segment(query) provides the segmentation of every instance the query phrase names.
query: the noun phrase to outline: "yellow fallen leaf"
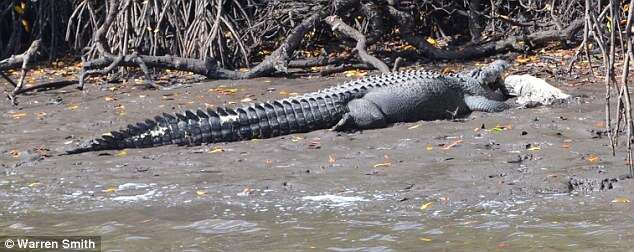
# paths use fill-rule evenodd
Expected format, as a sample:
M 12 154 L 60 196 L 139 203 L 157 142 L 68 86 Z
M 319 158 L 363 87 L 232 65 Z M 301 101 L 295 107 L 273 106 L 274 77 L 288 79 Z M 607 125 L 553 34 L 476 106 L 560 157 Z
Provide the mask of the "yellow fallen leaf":
M 367 75 L 367 73 L 366 71 L 354 70 L 347 70 L 349 71 L 345 71 L 344 73 L 346 77 L 358 77 L 356 78 L 362 77 L 366 75 Z
M 17 158 L 20 156 L 20 152 L 19 151 L 14 149 L 13 151 L 12 149 L 9 153 L 12 157 Z
M 435 41 L 435 39 L 431 37 L 427 37 L 426 41 L 430 44 L 434 46 L 436 46 L 438 43 L 436 39 Z
M 22 5 L 20 5 L 16 4 L 14 7 L 15 12 L 19 14 L 23 14 L 24 12 L 24 7 L 23 9 Z
M 493 128 L 489 131 L 499 132 L 503 131 L 506 129 L 499 127 L 495 127 Z
M 35 182 L 31 183 L 27 186 L 29 187 L 33 187 L 41 185 L 42 184 L 38 182 Z
M 106 101 L 112 101 L 116 99 L 114 98 L 109 96 L 105 96 L 104 99 Z
M 598 162 L 600 159 L 600 157 L 596 154 L 593 153 L 593 154 L 588 155 L 586 158 L 589 162 L 594 163 Z
M 292 136 L 291 139 L 292 142 L 297 142 L 304 139 L 304 137 L 298 136 Z
M 18 120 L 16 119 L 21 119 L 23 117 L 27 115 L 27 113 L 23 112 L 16 112 L 14 113 L 10 113 L 10 115 L 12 118 Z
M 421 205 L 420 210 L 425 210 L 431 207 L 433 203 L 434 202 L 429 202 Z
M 461 143 L 462 142 L 464 141 L 461 139 L 459 140 L 457 140 L 448 145 L 442 148 L 445 150 L 447 150 Z
M 415 129 L 421 126 L 421 124 L 417 124 L 415 125 L 411 126 L 407 129 Z
M 271 51 L 265 50 L 259 50 L 257 54 L 261 56 L 266 56 L 271 54 Z M 248 72 L 248 69 L 247 70 Z
M 104 190 L 101 191 L 107 193 L 112 193 L 116 192 L 116 188 L 112 187 L 110 187 Z
M 224 152 L 224 149 L 220 147 L 214 147 L 207 152 L 209 153 L 217 153 Z
M 123 116 L 127 114 L 125 111 L 125 106 L 123 104 L 119 104 L 115 106 L 115 111 L 118 115 Z
M 537 146 L 533 146 L 527 149 L 529 151 L 540 151 L 541 149 L 541 147 Z
M 22 19 L 21 22 L 21 23 L 23 27 L 26 32 L 30 32 L 30 26 L 27 20 L 26 19 Z
M 422 240 L 420 241 L 430 242 L 433 240 L 430 238 L 422 237 L 418 239 Z
M 517 63 L 521 64 L 525 64 L 531 62 L 537 61 L 538 59 L 539 58 L 535 55 L 531 56 L 526 57 L 528 56 L 519 55 L 515 60 Z
M 79 108 L 79 105 L 77 104 L 72 104 L 67 107 L 69 110 L 75 110 Z
M 219 86 L 219 87 L 212 89 L 211 89 L 208 91 L 219 93 L 217 94 L 230 95 L 237 93 L 239 90 L 236 88 L 228 88 L 223 86 Z
M 384 167 L 388 167 L 391 166 L 391 162 L 384 162 L 386 163 L 382 163 L 376 164 L 375 163 L 374 168 Z
M 431 144 L 427 144 L 426 149 L 426 150 L 430 151 L 433 150 L 433 145 Z
M 196 190 L 196 195 L 201 196 L 205 195 L 207 193 L 204 191 L 198 190 L 197 192 Z
M 625 197 L 618 197 L 614 198 L 611 202 L 614 203 L 631 203 L 631 200 L 629 198 Z
M 497 124 L 495 127 L 490 130 L 491 131 L 499 132 L 502 131 L 512 129 L 512 125 L 511 124 L 503 125 Z
M 408 44 L 403 46 L 402 45 L 401 50 L 413 50 L 417 49 L 413 46 Z
M 247 196 L 253 193 L 255 190 L 249 187 L 245 187 L 241 193 L 238 193 L 239 196 Z
M 128 155 L 128 153 L 127 149 L 124 149 L 120 151 L 115 154 L 115 157 L 124 157 Z

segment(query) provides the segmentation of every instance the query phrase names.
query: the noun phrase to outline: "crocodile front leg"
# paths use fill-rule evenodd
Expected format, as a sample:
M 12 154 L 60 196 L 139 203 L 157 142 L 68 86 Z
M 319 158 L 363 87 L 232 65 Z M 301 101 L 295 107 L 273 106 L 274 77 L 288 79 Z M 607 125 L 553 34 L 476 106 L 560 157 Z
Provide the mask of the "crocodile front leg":
M 494 112 L 500 112 L 510 108 L 510 105 L 500 101 L 491 100 L 481 96 L 465 96 L 464 100 L 467 106 L 471 111 Z

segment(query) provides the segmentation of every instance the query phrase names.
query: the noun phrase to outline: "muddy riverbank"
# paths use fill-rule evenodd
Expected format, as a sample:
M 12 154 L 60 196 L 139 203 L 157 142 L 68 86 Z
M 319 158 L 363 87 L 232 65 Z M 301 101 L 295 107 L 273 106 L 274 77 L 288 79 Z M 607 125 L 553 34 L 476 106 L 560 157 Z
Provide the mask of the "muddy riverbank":
M 601 86 L 582 80 L 569 81 L 551 80 L 552 84 L 577 97 L 572 103 L 529 109 L 514 109 L 496 114 L 474 113 L 461 120 L 398 124 L 388 128 L 351 134 L 339 134 L 326 130 L 268 139 L 193 147 L 168 146 L 156 148 L 87 153 L 68 156 L 56 156 L 64 149 L 81 141 L 161 113 L 251 101 L 261 101 L 314 90 L 338 83 L 343 79 L 304 78 L 300 79 L 262 79 L 241 81 L 214 81 L 161 91 L 144 90 L 139 86 L 93 85 L 84 93 L 68 88 L 21 97 L 22 103 L 17 108 L 3 102 L 0 107 L 0 233 L 45 235 L 78 234 L 103 235 L 105 250 L 165 249 L 186 250 L 319 250 L 348 251 L 500 249 L 583 250 L 598 248 L 609 250 L 629 250 L 634 242 L 634 216 L 630 201 L 634 196 L 634 185 L 631 179 L 610 181 L 599 191 L 602 179 L 618 178 L 626 172 L 622 151 L 612 157 L 606 138 L 601 133 L 604 110 Z M 572 190 L 569 181 L 574 175 L 577 181 L 592 180 L 597 191 Z

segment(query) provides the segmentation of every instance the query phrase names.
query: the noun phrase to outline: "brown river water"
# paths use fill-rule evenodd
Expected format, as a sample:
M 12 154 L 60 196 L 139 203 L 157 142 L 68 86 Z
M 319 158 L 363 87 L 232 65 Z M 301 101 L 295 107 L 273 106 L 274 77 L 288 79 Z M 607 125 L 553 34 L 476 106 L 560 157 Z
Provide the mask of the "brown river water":
M 388 128 L 349 134 L 323 130 L 269 139 L 191 147 L 168 146 L 156 148 L 86 153 L 68 156 L 56 156 L 64 149 L 78 142 L 161 113 L 250 100 L 259 101 L 278 98 L 288 93 L 303 93 L 341 82 L 333 79 L 263 79 L 242 81 L 215 81 L 166 90 L 143 90 L 137 86 L 110 90 L 115 84 L 104 86 L 90 85 L 85 93 L 70 87 L 21 97 L 21 105 L 12 108 L 6 101 L 0 104 L 0 235 L 97 235 L 103 237 L 102 251 L 492 251 L 626 251 L 634 249 L 634 213 L 630 199 L 634 199 L 634 185 L 631 179 L 621 179 L 608 190 L 570 190 L 568 183 L 571 176 L 593 180 L 616 178 L 625 173 L 623 152 L 612 157 L 606 137 L 598 134 L 604 114 L 600 84 L 566 85 L 566 81 L 551 80 L 553 84 L 578 97 L 572 103 L 529 109 L 514 109 L 497 114 L 474 113 L 464 119 L 400 124 Z

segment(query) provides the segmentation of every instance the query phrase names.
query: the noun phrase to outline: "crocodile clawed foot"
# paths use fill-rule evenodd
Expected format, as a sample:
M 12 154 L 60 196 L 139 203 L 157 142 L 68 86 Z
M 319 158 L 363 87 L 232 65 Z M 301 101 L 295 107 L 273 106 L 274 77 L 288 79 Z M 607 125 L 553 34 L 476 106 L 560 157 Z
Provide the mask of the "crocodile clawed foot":
M 330 129 L 332 131 L 346 131 L 351 129 L 350 124 L 353 120 L 352 115 L 351 117 L 349 113 L 345 113 L 337 124 Z

